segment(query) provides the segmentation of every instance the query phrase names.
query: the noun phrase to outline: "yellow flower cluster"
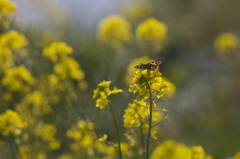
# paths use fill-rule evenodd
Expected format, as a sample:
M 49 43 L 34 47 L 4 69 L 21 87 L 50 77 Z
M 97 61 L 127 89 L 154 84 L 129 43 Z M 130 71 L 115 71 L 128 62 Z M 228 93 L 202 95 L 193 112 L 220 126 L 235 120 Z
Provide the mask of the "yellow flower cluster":
M 76 80 L 79 82 L 78 85 L 79 89 L 84 90 L 86 90 L 88 86 L 86 81 L 83 80 L 85 76 L 84 70 L 83 72 L 81 69 L 81 67 L 78 62 L 69 56 L 70 55 L 72 54 L 73 50 L 70 46 L 67 45 L 63 42 L 55 42 L 57 43 L 52 43 L 51 45 L 47 47 L 43 50 L 42 54 L 53 62 L 54 62 L 54 66 L 53 69 L 55 73 L 49 76 L 49 81 L 51 84 L 52 85 L 59 85 L 59 79 L 64 80 L 71 79 Z
M 136 128 L 140 127 L 142 129 L 142 133 L 144 134 L 147 133 L 148 127 L 148 121 L 142 119 L 148 119 L 150 111 L 149 110 L 149 103 L 147 103 L 144 101 L 134 101 L 134 103 L 128 105 L 128 107 L 125 111 L 125 113 L 123 116 L 124 120 L 124 127 L 129 128 Z M 152 119 L 153 122 L 158 122 L 162 120 L 162 114 L 158 111 L 153 111 L 152 113 L 153 118 Z M 153 109 L 156 109 L 156 105 L 154 101 L 153 104 Z M 127 132 L 130 133 L 132 133 L 132 131 Z
M 236 51 L 239 46 L 239 40 L 237 36 L 235 34 L 231 33 L 223 33 L 216 37 L 215 41 L 214 42 L 214 47 L 217 52 L 222 53 L 227 53 L 231 52 L 229 53 Z
M 127 85 L 131 84 L 132 79 L 132 75 L 133 77 L 134 75 L 136 71 L 137 70 L 133 67 L 139 64 L 146 63 L 148 63 L 150 61 L 154 61 L 154 60 L 146 56 L 143 56 L 132 60 L 129 65 L 127 69 L 126 77 L 125 75 L 124 81 Z
M 42 123 L 40 124 L 36 127 L 34 131 L 36 136 L 41 138 L 46 144 L 50 150 L 55 150 L 59 148 L 61 144 L 60 140 L 56 138 L 55 137 L 57 130 L 55 126 L 51 124 L 44 124 Z
M 57 62 L 61 60 L 62 58 L 67 56 L 68 55 L 72 54 L 73 51 L 72 48 L 67 45 L 63 42 L 57 42 L 53 43 L 49 46 L 44 49 L 43 51 L 43 55 L 49 59 L 54 62 Z
M 234 156 L 234 158 L 232 159 L 240 159 L 240 151 L 238 151 Z
M 124 126 L 126 127 L 130 127 L 134 126 L 138 127 L 142 124 L 140 120 L 143 119 L 147 119 L 149 115 L 149 110 L 148 112 L 149 107 L 149 103 L 147 103 L 143 101 L 138 101 L 140 102 L 135 101 L 135 102 L 131 104 L 130 103 L 128 107 L 125 111 L 125 113 L 123 117 L 124 119 Z M 161 117 L 161 113 L 160 115 L 159 112 L 155 111 L 153 113 L 153 121 L 160 121 Z M 156 108 L 156 105 L 153 101 L 153 108 Z
M 46 158 L 46 153 L 42 151 L 39 151 L 31 145 L 21 145 L 18 150 L 19 154 L 17 155 L 18 157 L 16 158 L 21 159 L 28 159 L 32 158 L 39 159 L 46 159 L 47 157 Z
M 95 156 L 101 155 L 103 159 L 109 159 L 116 158 L 117 153 L 115 147 L 106 145 L 101 143 L 102 142 L 98 140 L 96 135 L 94 131 L 94 124 L 90 122 L 88 124 L 86 121 L 82 120 L 77 123 L 78 124 L 71 126 L 73 127 L 69 129 L 66 134 L 68 138 L 70 138 L 74 141 L 70 146 L 73 151 L 73 152 L 70 156 L 70 154 L 61 156 L 61 159 L 67 159 L 71 157 L 74 158 L 99 158 Z M 105 134 L 105 139 L 102 140 L 106 140 L 107 136 Z
M 27 126 L 26 123 L 24 123 L 18 113 L 14 111 L 10 110 L 5 110 L 7 111 L 3 114 L 0 114 L 0 135 L 6 136 L 13 135 L 20 135 L 22 133 L 22 129 Z
M 10 32 L 0 35 L 0 72 L 4 72 L 5 71 L 9 68 L 13 67 L 15 63 L 18 59 L 16 58 L 19 57 L 26 58 L 27 54 L 26 50 L 24 48 L 28 43 L 28 42 L 24 36 L 16 31 L 10 31 Z M 17 54 L 15 57 L 14 54 Z
M 94 92 L 93 98 L 95 98 L 99 97 L 96 102 L 96 107 L 100 107 L 101 109 L 108 105 L 109 102 L 108 97 L 109 96 L 112 94 L 116 94 L 122 92 L 122 89 L 117 89 L 115 86 L 113 90 L 110 90 L 110 85 L 111 81 L 104 81 L 100 83 L 99 83 L 97 88 L 94 91 Z
M 154 91 L 150 93 L 155 93 L 157 98 L 159 98 L 163 96 L 163 91 L 164 93 L 165 89 L 169 87 L 169 83 L 167 82 L 163 82 L 161 75 L 161 73 L 157 71 L 143 70 L 138 70 L 135 75 L 130 86 L 129 91 L 135 94 L 136 93 L 138 93 L 137 100 L 137 101 L 141 101 L 144 99 L 148 98 L 150 94 L 149 89 L 150 88 Z
M 8 48 L 13 50 L 17 50 L 21 48 L 26 46 L 28 43 L 27 39 L 21 34 L 16 31 L 13 30 L 0 36 L 0 43 L 1 47 L 8 47 Z
M 28 122 L 30 123 L 33 118 L 34 117 L 38 117 L 42 116 L 51 112 L 51 107 L 48 102 L 48 98 L 44 96 L 43 92 L 39 91 L 35 91 L 27 94 L 23 99 L 21 103 L 17 108 L 18 108 L 18 111 L 22 113 L 23 117 L 25 117 Z M 33 116 L 28 116 L 31 115 Z
M 118 15 L 110 15 L 104 19 L 98 24 L 98 28 L 97 33 L 98 39 L 104 43 L 108 44 L 112 47 L 116 49 L 117 49 L 121 48 L 124 43 L 126 43 L 130 42 L 132 36 L 130 31 L 131 27 L 129 23 L 122 17 Z
M 176 88 L 174 84 L 172 82 L 168 81 L 169 80 L 163 77 L 162 80 L 163 78 L 163 82 L 169 83 L 168 87 L 164 90 L 164 97 L 169 98 L 173 97 L 176 92 Z
M 16 5 L 15 3 L 8 0 L 0 0 L 0 27 L 6 28 L 10 25 L 9 24 L 10 19 L 16 15 Z
M 29 91 L 30 87 L 28 86 L 34 84 L 34 79 L 28 70 L 22 65 L 20 66 L 11 68 L 10 70 L 9 68 L 2 80 L 2 84 L 10 91 L 20 91 L 25 92 Z
M 145 22 L 140 23 L 136 30 L 136 37 L 139 42 L 143 42 L 148 44 L 150 46 L 155 50 L 157 50 L 161 49 L 166 38 L 167 34 L 167 29 L 165 25 L 159 21 L 154 18 L 150 18 L 144 21 Z
M 212 159 L 212 157 L 208 155 L 205 154 L 205 152 L 201 146 L 194 146 L 190 148 L 186 146 L 183 144 L 177 143 L 174 141 L 168 140 L 170 141 L 164 141 L 160 146 L 156 147 L 151 156 L 150 159 L 160 159 L 158 158 L 165 159 Z
M 72 79 L 78 80 L 82 80 L 85 76 L 84 72 L 80 69 L 80 65 L 73 59 L 69 57 L 63 57 L 61 61 L 61 63 L 59 63 L 55 64 L 54 68 L 53 68 L 55 73 L 59 75 L 61 79 L 66 79 L 68 77 Z

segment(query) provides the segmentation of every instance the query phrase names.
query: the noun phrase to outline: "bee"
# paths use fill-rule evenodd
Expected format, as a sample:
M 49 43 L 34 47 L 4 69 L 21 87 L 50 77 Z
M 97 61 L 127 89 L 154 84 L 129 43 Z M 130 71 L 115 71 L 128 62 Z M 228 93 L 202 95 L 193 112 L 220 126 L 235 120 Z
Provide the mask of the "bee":
M 152 71 L 158 71 L 158 66 L 163 62 L 161 61 L 155 61 L 145 64 L 137 65 L 133 68 L 139 69 L 143 69 L 142 70 L 148 69 Z

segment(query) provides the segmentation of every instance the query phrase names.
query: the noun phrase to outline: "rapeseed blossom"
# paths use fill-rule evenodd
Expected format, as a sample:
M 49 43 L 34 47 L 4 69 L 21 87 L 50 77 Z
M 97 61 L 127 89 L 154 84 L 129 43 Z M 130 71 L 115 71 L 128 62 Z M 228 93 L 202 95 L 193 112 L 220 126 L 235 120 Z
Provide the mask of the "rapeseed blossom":
M 2 47 L 6 47 L 12 50 L 17 50 L 26 46 L 28 43 L 27 39 L 21 34 L 14 30 L 11 31 L 1 35 L 0 38 L 0 46 Z
M 97 36 L 100 41 L 104 43 L 108 44 L 112 47 L 116 49 L 118 49 L 122 47 L 124 43 L 126 43 L 130 42 L 132 36 L 130 31 L 131 27 L 130 23 L 123 18 L 122 16 L 118 15 L 111 15 L 99 22 L 97 30 Z
M 167 33 L 167 29 L 165 25 L 161 22 L 157 20 L 154 18 L 149 18 L 143 22 L 139 24 L 136 30 L 136 37 L 139 42 L 147 43 L 149 47 L 153 48 L 154 50 L 158 50 L 162 48 L 163 46 L 163 44 L 166 39 Z
M 34 131 L 35 135 L 43 140 L 43 142 L 45 142 L 50 150 L 55 150 L 59 148 L 61 144 L 61 143 L 59 139 L 55 138 L 55 136 L 57 132 L 57 130 L 55 126 L 51 124 L 47 124 L 42 123 L 38 124 Z
M 166 141 L 165 141 L 158 146 L 156 147 L 151 156 L 150 159 L 160 159 L 158 158 L 165 159 L 211 159 L 213 158 L 209 155 L 206 155 L 204 149 L 200 146 L 193 146 L 190 148 L 184 145 L 185 144 L 178 143 L 172 140 L 168 140 Z
M 82 80 L 85 76 L 84 72 L 80 69 L 80 65 L 72 58 L 68 57 L 62 57 L 62 58 L 61 62 L 60 62 L 56 64 L 55 63 L 54 69 L 53 67 L 55 73 L 59 75 L 61 79 L 71 78 L 72 79 L 78 80 Z
M 232 159 L 240 159 L 240 151 L 238 151 L 234 156 L 234 158 Z
M 22 100 L 20 104 L 17 108 L 20 113 L 22 113 L 23 118 L 24 117 L 30 122 L 33 117 L 38 117 L 42 116 L 51 112 L 51 107 L 49 104 L 48 98 L 42 93 L 44 92 L 39 91 L 35 91 L 27 94 Z M 29 115 L 33 115 L 34 116 L 29 116 Z
M 230 53 L 237 50 L 238 47 L 239 49 L 239 38 L 233 33 L 223 33 L 219 35 L 218 35 L 215 40 L 214 42 L 214 46 L 215 50 L 219 53 Z
M 64 156 L 75 158 L 98 158 L 95 156 L 99 156 L 99 155 L 103 156 L 103 158 L 109 159 L 116 158 L 116 148 L 112 146 L 109 146 L 105 144 L 100 143 L 106 141 L 107 136 L 105 134 L 102 138 L 102 140 L 97 138 L 97 136 L 94 131 L 95 126 L 93 123 L 84 121 L 85 120 L 80 120 L 77 124 L 73 125 L 66 133 L 67 137 L 73 140 L 73 141 L 70 146 L 70 147 L 73 152 L 70 156 L 70 154 L 66 154 L 62 156 L 64 159 Z
M 15 3 L 8 0 L 1 0 L 0 3 L 0 27 L 7 28 L 9 25 L 10 19 L 14 17 L 16 14 L 16 5 Z
M 115 86 L 113 90 L 110 90 L 110 85 L 111 81 L 104 81 L 100 83 L 99 83 L 97 88 L 94 91 L 93 98 L 95 98 L 99 97 L 96 102 L 96 107 L 100 107 L 102 109 L 106 106 L 107 106 L 109 102 L 108 97 L 109 96 L 112 94 L 116 94 L 122 92 L 122 89 L 117 89 Z
M 73 51 L 71 47 L 70 47 L 66 44 L 63 42 L 55 42 L 50 45 L 51 46 L 46 47 L 43 51 L 43 55 L 49 59 L 54 62 L 60 61 L 64 56 L 65 58 L 67 54 L 68 55 L 72 54 Z
M 17 112 L 16 112 L 12 110 L 8 109 L 5 113 L 1 114 L 0 115 L 0 134 L 4 136 L 15 135 L 20 135 L 22 133 L 22 129 L 26 127 L 27 125 L 22 119 Z
M 8 69 L 14 65 L 14 57 L 10 49 L 5 47 L 0 47 L 0 72 L 4 72 Z
M 143 70 L 137 70 L 130 86 L 129 91 L 135 94 L 136 93 L 138 93 L 137 100 L 138 101 L 140 101 L 149 97 L 150 93 L 148 87 L 152 89 L 150 90 L 154 90 L 151 93 L 155 93 L 157 98 L 159 98 L 163 96 L 163 91 L 164 93 L 165 89 L 169 87 L 169 83 L 162 80 L 161 73 L 157 71 Z
M 108 138 L 107 134 L 104 134 L 100 139 L 99 137 L 99 141 L 103 143 L 105 143 L 107 140 L 107 136 Z
M 191 159 L 191 150 L 189 148 L 182 144 L 177 143 L 174 141 L 164 141 L 160 146 L 156 147 L 151 156 L 150 159 L 160 159 L 158 158 L 165 159 Z
M 123 117 L 124 119 L 124 127 L 130 128 L 135 127 L 139 127 L 142 125 L 147 124 L 147 122 L 146 120 L 144 121 L 143 119 L 147 119 L 149 115 L 149 103 L 147 103 L 144 101 L 136 101 L 133 103 L 128 105 L 128 107 L 125 111 L 125 113 Z M 162 114 L 159 113 L 161 112 L 155 111 L 153 113 L 153 117 L 152 121 L 155 122 L 159 122 L 162 118 Z M 153 108 L 156 108 L 156 105 L 154 101 L 153 104 Z M 143 130 L 143 133 L 145 133 L 147 132 Z M 146 125 L 144 129 L 148 128 L 146 127 Z
M 124 76 L 124 81 L 127 85 L 131 84 L 132 79 L 132 75 L 133 77 L 134 75 L 136 71 L 137 70 L 133 67 L 135 66 L 142 63 L 148 63 L 150 61 L 154 61 L 154 60 L 146 56 L 141 56 L 141 57 L 133 59 L 130 63 L 128 67 L 127 68 L 127 72 L 125 78 Z
M 164 90 L 164 97 L 169 98 L 173 97 L 176 92 L 176 88 L 174 84 L 174 83 L 171 82 L 167 79 L 163 77 L 162 80 L 163 78 L 163 82 L 169 83 L 168 87 Z
M 29 85 L 33 85 L 35 80 L 34 79 L 31 74 L 25 67 L 25 66 L 22 65 L 20 66 L 9 69 L 8 70 L 2 80 L 2 84 L 6 87 L 7 87 L 7 90 L 12 91 L 20 91 L 25 92 L 30 90 Z
M 16 64 L 19 57 L 21 60 L 27 57 L 28 53 L 27 52 L 24 48 L 28 43 L 27 39 L 21 34 L 16 31 L 13 30 L 1 35 L 0 36 L 0 72 L 3 72 L 12 67 Z

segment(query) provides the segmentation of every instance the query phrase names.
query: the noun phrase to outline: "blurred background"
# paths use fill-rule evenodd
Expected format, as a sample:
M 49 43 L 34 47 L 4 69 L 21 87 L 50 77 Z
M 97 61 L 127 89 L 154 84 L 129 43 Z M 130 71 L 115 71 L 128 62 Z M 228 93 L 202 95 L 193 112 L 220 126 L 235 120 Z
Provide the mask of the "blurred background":
M 155 60 L 161 60 L 160 71 L 164 76 L 176 86 L 176 93 L 170 98 L 164 98 L 157 101 L 158 105 L 171 110 L 169 118 L 159 125 L 160 129 L 161 140 L 172 139 L 187 145 L 202 145 L 206 152 L 217 159 L 233 156 L 240 148 L 240 67 L 239 45 L 230 51 L 219 51 L 214 44 L 217 37 L 223 33 L 231 33 L 239 38 L 240 28 L 240 1 L 234 0 L 220 0 L 216 1 L 202 0 L 127 0 L 123 1 L 117 0 L 15 0 L 17 7 L 19 24 L 14 27 L 27 37 L 34 58 L 38 59 L 44 47 L 48 46 L 53 42 L 63 41 L 74 49 L 72 57 L 81 65 L 81 69 L 85 72 L 85 79 L 88 83 L 88 89 L 78 95 L 79 99 L 71 109 L 75 114 L 69 117 L 73 120 L 84 119 L 95 123 L 99 134 L 107 133 L 110 139 L 115 140 L 115 131 L 112 125 L 112 119 L 107 109 L 99 111 L 95 106 L 95 102 L 92 98 L 92 94 L 98 83 L 104 80 L 111 80 L 113 85 L 124 90 L 122 94 L 111 98 L 117 113 L 121 122 L 124 111 L 135 96 L 127 91 L 129 86 L 124 82 L 128 67 L 134 59 L 145 56 Z M 167 35 L 162 49 L 152 50 L 138 45 L 133 37 L 132 42 L 116 49 L 100 42 L 97 36 L 99 21 L 112 14 L 122 15 L 131 25 L 131 31 L 134 37 L 137 26 L 148 18 L 153 17 L 167 26 Z M 39 74 L 47 68 L 41 60 L 36 60 L 33 69 L 43 69 L 35 74 Z M 60 126 L 64 129 L 66 127 L 59 122 Z M 121 132 L 125 131 L 121 125 Z

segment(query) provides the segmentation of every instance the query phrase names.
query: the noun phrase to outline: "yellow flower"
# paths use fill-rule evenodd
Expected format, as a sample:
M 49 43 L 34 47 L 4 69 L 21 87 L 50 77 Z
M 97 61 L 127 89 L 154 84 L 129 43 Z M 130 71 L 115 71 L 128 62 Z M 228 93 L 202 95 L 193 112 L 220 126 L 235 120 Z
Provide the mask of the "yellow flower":
M 133 76 L 132 85 L 131 84 L 130 87 L 129 91 L 134 93 L 138 93 L 137 100 L 140 101 L 149 97 L 149 93 L 148 86 L 150 87 L 152 91 L 156 93 L 156 97 L 159 98 L 163 96 L 163 93 L 169 85 L 169 83 L 165 82 L 163 82 L 161 75 L 161 73 L 157 71 L 143 70 L 137 70 L 134 77 Z
M 154 61 L 154 60 L 146 56 L 143 56 L 132 60 L 129 65 L 127 69 L 127 73 L 125 77 L 124 76 L 124 81 L 127 85 L 131 84 L 132 76 L 135 74 L 136 70 L 134 67 L 135 66 L 144 63 L 142 64 L 147 63 Z
M 145 21 L 139 24 L 139 25 L 136 30 L 136 37 L 139 42 L 143 42 L 146 43 L 155 50 L 158 50 L 162 48 L 163 44 L 163 43 L 166 39 L 167 33 L 167 29 L 165 25 L 159 21 L 154 18 L 150 18 Z
M 4 72 L 5 71 L 14 65 L 14 58 L 10 49 L 6 47 L 1 47 L 0 45 L 0 72 Z
M 41 125 L 37 125 L 39 126 L 35 128 L 35 132 L 36 136 L 42 137 L 41 138 L 45 141 L 51 141 L 55 134 L 56 134 L 57 130 L 55 126 L 51 124 L 39 124 Z
M 173 141 L 164 141 L 160 146 L 156 147 L 151 156 L 150 159 L 160 159 L 158 158 L 165 159 L 191 159 L 191 150 L 189 148 L 182 144 L 177 143 Z
M 170 82 L 165 78 L 163 78 L 163 82 L 166 82 L 166 86 L 167 84 L 168 86 L 164 91 L 164 97 L 169 98 L 173 97 L 176 92 L 176 88 L 174 84 L 171 82 Z
M 27 115 L 30 114 L 34 116 L 42 116 L 51 112 L 51 106 L 49 104 L 48 98 L 45 96 L 44 96 L 43 92 L 39 91 L 33 91 L 35 92 L 28 93 L 22 101 L 20 105 L 19 106 L 18 111 L 22 113 L 23 115 Z M 29 116 L 26 116 L 26 118 L 29 118 Z
M 31 85 L 34 84 L 34 79 L 30 73 L 25 67 L 21 65 L 21 66 L 16 67 L 9 69 L 8 70 L 5 75 L 2 81 L 2 84 L 7 87 L 10 91 L 23 91 L 25 92 L 29 90 L 29 88 L 27 84 Z
M 60 60 L 67 55 L 73 54 L 72 53 L 73 51 L 71 47 L 70 47 L 66 44 L 63 42 L 57 42 L 53 43 L 49 46 L 44 49 L 43 51 L 43 55 L 49 59 L 54 62 L 56 62 Z
M 239 40 L 237 36 L 235 34 L 231 33 L 223 33 L 219 35 L 218 35 L 215 40 L 214 43 L 214 47 L 217 52 L 222 53 L 226 53 L 234 51 L 236 51 L 236 50 L 239 46 Z
M 18 113 L 14 111 L 10 110 L 7 110 L 4 114 L 0 114 L 0 134 L 4 136 L 7 136 L 12 134 L 13 135 L 18 135 L 22 133 L 22 131 L 21 131 L 26 125 L 22 120 Z
M 0 0 L 0 27 L 7 28 L 9 26 L 9 22 L 10 18 L 14 17 L 16 14 L 16 4 L 13 2 L 6 0 Z
M 12 30 L 14 31 L 11 31 L 0 36 L 0 46 L 3 47 L 3 46 L 6 47 L 11 48 L 9 49 L 15 50 L 25 47 L 28 43 L 27 39 L 21 34 L 16 31 Z
M 73 59 L 69 57 L 63 57 L 61 61 L 62 62 L 58 62 L 60 63 L 55 64 L 54 68 L 53 68 L 55 73 L 59 75 L 61 79 L 64 79 L 69 78 L 77 80 L 81 80 L 85 77 L 85 73 L 80 69 L 80 65 Z
M 130 29 L 131 27 L 129 23 L 122 17 L 118 15 L 110 15 L 101 21 L 98 25 L 97 35 L 99 40 L 104 43 L 108 44 L 114 48 L 117 49 L 121 48 L 124 43 L 126 43 L 130 42 L 131 38 L 131 34 Z
M 204 149 L 200 146 L 192 146 L 191 150 L 192 152 L 192 159 L 204 159 L 205 155 L 205 153 Z
M 100 83 L 99 83 L 97 88 L 93 91 L 93 98 L 95 98 L 99 97 L 96 102 L 96 107 L 100 107 L 101 109 L 108 105 L 109 101 L 108 100 L 108 96 L 110 96 L 112 94 L 116 94 L 122 92 L 122 90 L 115 87 L 114 88 L 113 90 L 110 90 L 109 86 L 111 82 L 112 81 L 104 81 Z
M 108 138 L 107 134 L 104 134 L 101 138 L 97 139 L 101 142 L 104 143 L 107 141 L 107 136 Z
M 240 159 L 240 151 L 239 151 L 234 155 L 234 159 Z

